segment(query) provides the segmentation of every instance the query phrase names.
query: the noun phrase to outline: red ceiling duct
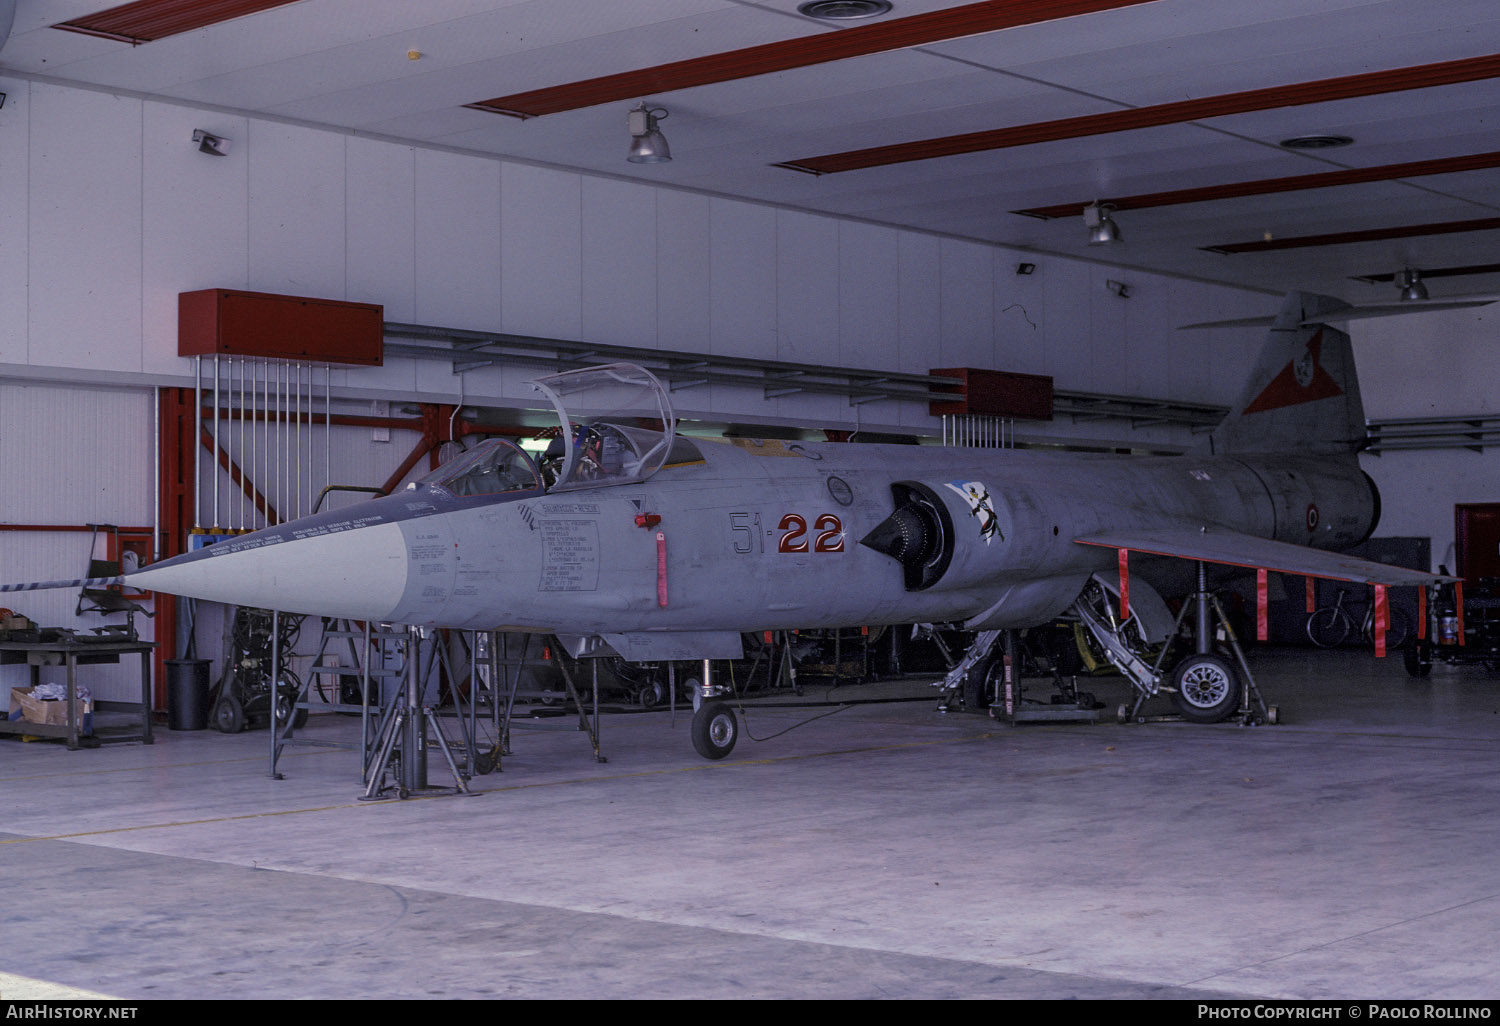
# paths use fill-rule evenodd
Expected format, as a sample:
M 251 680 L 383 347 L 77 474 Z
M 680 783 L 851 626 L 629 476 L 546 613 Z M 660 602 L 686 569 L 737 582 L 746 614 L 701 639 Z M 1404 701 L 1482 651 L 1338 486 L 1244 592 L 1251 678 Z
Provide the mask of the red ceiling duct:
M 1500 150 L 1478 154 L 1309 174 L 1135 195 L 1126 197 L 1103 197 L 1116 211 L 1228 199 L 1470 171 L 1500 167 Z M 1044 219 L 1081 216 L 1085 206 L 1096 201 L 1092 200 L 1013 211 L 1018 214 Z
M 288 4 L 299 0 L 137 0 L 90 15 L 54 25 L 55 28 L 137 44 L 151 41 Z
M 1464 221 L 1441 222 L 1418 225 L 1400 226 L 1318 235 L 1269 239 L 1252 242 L 1206 246 L 1204 250 L 1224 254 L 1235 254 L 1299 248 L 1306 248 L 1374 241 L 1500 229 L 1500 218 L 1487 218 Z
M 477 102 L 468 107 L 521 117 L 532 117 L 808 66 L 1113 9 L 1135 6 L 1155 0 L 987 0 L 980 2 L 872 24 L 820 33 Z
M 1319 80 L 1057 120 L 869 148 L 784 162 L 776 166 L 818 174 L 831 173 L 1172 124 L 1251 112 L 1489 79 L 1500 77 L 1500 54 Z

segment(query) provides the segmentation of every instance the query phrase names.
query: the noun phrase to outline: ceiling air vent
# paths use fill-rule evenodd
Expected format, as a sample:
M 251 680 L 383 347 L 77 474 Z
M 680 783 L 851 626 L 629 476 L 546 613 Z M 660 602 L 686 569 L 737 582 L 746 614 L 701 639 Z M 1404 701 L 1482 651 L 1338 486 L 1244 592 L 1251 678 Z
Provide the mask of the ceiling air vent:
M 1284 148 L 1299 150 L 1319 150 L 1343 147 L 1350 145 L 1355 141 L 1350 137 L 1339 135 L 1308 135 L 1283 140 L 1278 144 Z
M 887 0 L 808 0 L 797 7 L 798 12 L 809 17 L 825 20 L 855 20 L 875 17 L 889 12 L 893 5 Z

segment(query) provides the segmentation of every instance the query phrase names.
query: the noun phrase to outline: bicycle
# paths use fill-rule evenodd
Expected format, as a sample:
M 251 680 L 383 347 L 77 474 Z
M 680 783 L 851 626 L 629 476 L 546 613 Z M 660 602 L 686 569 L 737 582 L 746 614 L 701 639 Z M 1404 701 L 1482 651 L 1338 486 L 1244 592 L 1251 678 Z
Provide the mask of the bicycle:
M 1333 648 L 1344 644 L 1355 632 L 1355 618 L 1345 603 L 1349 593 L 1347 589 L 1339 588 L 1334 603 L 1319 607 L 1309 614 L 1306 621 L 1306 634 L 1314 644 L 1322 648 Z M 1411 634 L 1411 625 L 1408 617 L 1402 610 L 1388 605 L 1385 644 L 1388 649 L 1397 649 L 1403 646 Z M 1359 623 L 1358 638 L 1365 643 L 1374 643 L 1374 601 L 1367 603 Z

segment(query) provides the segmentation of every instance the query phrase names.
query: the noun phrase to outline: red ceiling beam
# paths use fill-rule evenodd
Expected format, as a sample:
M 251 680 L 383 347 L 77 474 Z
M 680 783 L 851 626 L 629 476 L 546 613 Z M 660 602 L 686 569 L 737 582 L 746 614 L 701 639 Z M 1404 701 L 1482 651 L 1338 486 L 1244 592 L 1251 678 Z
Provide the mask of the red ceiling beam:
M 1500 263 L 1470 265 L 1442 268 L 1420 268 L 1423 281 L 1446 277 L 1485 275 L 1500 273 Z M 1395 272 L 1386 272 L 1352 276 L 1356 280 L 1372 284 L 1383 283 L 1394 283 L 1397 277 Z
M 299 0 L 139 0 L 51 26 L 55 28 L 136 44 L 144 43 L 295 2 Z
M 1432 223 L 1420 225 L 1389 227 L 1347 232 L 1264 240 L 1252 242 L 1207 246 L 1201 249 L 1222 254 L 1235 254 L 1299 248 L 1308 248 L 1404 238 L 1500 229 L 1500 218 L 1485 218 L 1465 221 Z
M 844 152 L 786 162 L 776 165 L 817 174 L 831 173 L 1188 122 L 1231 115 L 1490 79 L 1500 77 L 1500 54 L 1470 58 L 1258 89 L 1176 102 Z
M 1500 167 L 1500 150 L 1466 156 L 1435 159 L 1195 188 L 1150 193 L 1118 198 L 1101 198 L 1119 211 L 1229 199 L 1478 170 Z M 1080 216 L 1089 201 L 1012 211 L 1013 213 L 1045 219 Z
M 520 117 L 533 117 L 809 66 L 1032 24 L 1144 4 L 1155 0 L 989 0 L 948 9 L 745 48 L 476 102 L 467 107 Z

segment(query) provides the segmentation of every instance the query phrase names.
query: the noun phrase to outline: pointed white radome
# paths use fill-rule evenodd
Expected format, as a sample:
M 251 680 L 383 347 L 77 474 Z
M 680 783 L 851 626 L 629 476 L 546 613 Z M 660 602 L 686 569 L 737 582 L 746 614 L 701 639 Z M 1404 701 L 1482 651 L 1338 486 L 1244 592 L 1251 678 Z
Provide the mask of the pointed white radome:
M 212 551 L 172 559 L 130 575 L 131 586 L 209 601 L 346 618 L 383 620 L 398 607 L 407 582 L 408 560 L 407 545 L 398 524 L 381 524 L 323 535 L 286 540 L 254 548 L 217 552 Z

